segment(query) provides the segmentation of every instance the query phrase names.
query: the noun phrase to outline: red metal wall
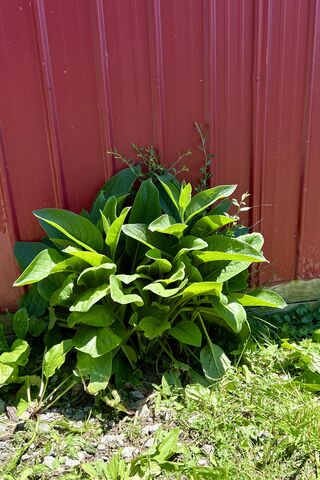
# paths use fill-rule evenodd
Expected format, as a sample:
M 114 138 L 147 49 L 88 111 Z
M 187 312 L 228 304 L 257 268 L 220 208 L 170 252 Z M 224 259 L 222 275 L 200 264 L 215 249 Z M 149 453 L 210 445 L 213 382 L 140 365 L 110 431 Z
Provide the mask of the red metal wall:
M 165 163 L 175 159 L 178 153 L 191 147 L 195 148 L 195 155 L 189 163 L 191 178 L 196 179 L 201 162 L 195 146 L 199 143 L 192 124 L 195 120 L 208 125 L 211 133 L 210 148 L 216 155 L 213 165 L 214 183 L 239 183 L 239 192 L 250 190 L 253 209 L 249 222 L 262 231 L 266 239 L 265 251 L 271 263 L 261 274 L 261 280 L 276 282 L 320 276 L 320 210 L 319 206 L 320 160 L 320 4 L 316 0 L 0 0 L 0 172 L 1 176 L 0 243 L 1 247 L 0 306 L 11 307 L 20 293 L 10 286 L 18 273 L 11 250 L 16 239 L 33 240 L 39 238 L 40 230 L 31 213 L 33 209 L 49 206 L 65 207 L 77 211 L 89 205 L 97 189 L 118 166 L 105 155 L 108 146 L 126 150 L 131 141 L 144 145 L 157 144 Z

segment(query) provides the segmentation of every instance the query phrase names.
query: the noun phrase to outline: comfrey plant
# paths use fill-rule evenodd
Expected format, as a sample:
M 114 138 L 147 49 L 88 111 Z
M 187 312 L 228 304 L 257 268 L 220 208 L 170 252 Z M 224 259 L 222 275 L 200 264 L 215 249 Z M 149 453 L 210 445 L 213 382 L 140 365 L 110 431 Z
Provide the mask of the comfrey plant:
M 252 263 L 265 261 L 262 251 L 263 237 L 258 233 L 247 233 L 239 236 L 235 218 L 226 212 L 227 199 L 234 193 L 236 185 L 215 186 L 193 195 L 190 183 L 180 182 L 170 173 L 144 178 L 136 189 L 137 178 L 141 178 L 140 166 L 129 166 L 109 179 L 99 193 L 90 212 L 82 211 L 81 216 L 66 210 L 48 208 L 33 212 L 47 235 L 41 242 L 19 242 L 15 248 L 15 255 L 23 271 L 14 286 L 34 285 L 27 295 L 33 295 L 33 303 L 39 301 L 47 303 L 50 312 L 45 339 L 46 348 L 40 390 L 44 392 L 49 380 L 69 357 L 73 378 L 80 377 L 89 393 L 94 394 L 106 388 L 113 374 L 125 376 L 129 370 L 134 371 L 146 361 L 166 355 L 172 363 L 193 371 L 198 361 L 208 382 L 217 382 L 230 366 L 230 361 L 214 337 L 218 326 L 242 339 L 246 338 L 250 330 L 245 307 L 284 307 L 285 303 L 276 293 L 262 289 L 247 291 L 248 268 Z M 9 383 L 20 377 L 16 371 L 11 375 L 2 375 L 2 384 Z M 0 357 L 0 370 L 5 363 L 2 357 L 11 353 L 6 351 Z M 23 362 L 27 361 L 28 345 L 23 341 L 25 346 Z

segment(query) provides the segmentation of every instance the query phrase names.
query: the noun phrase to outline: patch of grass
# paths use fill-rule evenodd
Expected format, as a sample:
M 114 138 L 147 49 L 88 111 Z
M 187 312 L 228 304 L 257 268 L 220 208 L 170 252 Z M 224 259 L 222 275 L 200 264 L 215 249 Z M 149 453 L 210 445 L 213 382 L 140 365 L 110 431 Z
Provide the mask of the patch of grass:
M 254 347 L 245 353 L 242 367 L 232 369 L 216 386 L 206 387 L 198 385 L 190 385 L 185 388 L 169 385 L 167 379 L 162 385 L 147 406 L 131 418 L 127 417 L 111 424 L 102 416 L 81 422 L 75 422 L 67 418 L 52 421 L 46 431 L 40 428 L 27 454 L 4 479 L 100 479 L 114 480 L 159 478 L 170 479 L 273 480 L 308 480 L 317 479 L 320 471 L 320 436 L 319 397 L 296 382 L 288 368 L 288 351 L 275 344 L 267 347 Z M 16 450 L 27 444 L 34 434 L 35 421 L 28 420 L 24 431 L 18 432 L 10 443 Z M 123 457 L 126 447 L 134 449 L 132 459 Z M 48 455 L 54 458 L 51 466 L 46 465 Z M 107 446 L 105 451 L 98 448 L 104 440 Z M 160 423 L 161 427 L 156 430 L 151 427 Z M 112 444 L 113 436 L 117 441 Z

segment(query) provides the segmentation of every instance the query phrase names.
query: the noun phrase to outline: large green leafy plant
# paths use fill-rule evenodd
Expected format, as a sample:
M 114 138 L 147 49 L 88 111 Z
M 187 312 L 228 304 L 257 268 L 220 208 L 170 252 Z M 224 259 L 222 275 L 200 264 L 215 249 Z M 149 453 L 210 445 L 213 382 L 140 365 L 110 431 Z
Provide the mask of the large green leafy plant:
M 153 175 L 136 186 L 136 180 L 141 177 L 140 166 L 131 166 L 114 175 L 99 192 L 90 212 L 83 211 L 81 215 L 65 210 L 49 208 L 33 212 L 48 235 L 40 242 L 21 242 L 16 244 L 15 254 L 23 271 L 14 286 L 32 285 L 33 294 L 49 305 L 50 319 L 45 341 L 47 346 L 44 361 L 44 384 L 61 367 L 68 355 L 74 358 L 74 372 L 86 383 L 88 392 L 94 394 L 106 388 L 112 375 L 125 375 L 129 366 L 134 372 L 142 362 L 164 353 L 174 363 L 188 369 L 195 358 L 201 365 L 206 379 L 210 382 L 218 381 L 230 365 L 229 359 L 215 340 L 215 332 L 222 327 L 243 340 L 250 333 L 245 307 L 267 306 L 282 308 L 286 303 L 274 292 L 258 289 L 247 292 L 248 267 L 254 262 L 265 262 L 262 251 L 263 237 L 258 233 L 241 234 L 242 230 L 237 229 L 235 218 L 226 212 L 230 202 L 226 201 L 234 192 L 236 185 L 215 186 L 193 195 L 191 184 L 179 183 L 173 174 Z

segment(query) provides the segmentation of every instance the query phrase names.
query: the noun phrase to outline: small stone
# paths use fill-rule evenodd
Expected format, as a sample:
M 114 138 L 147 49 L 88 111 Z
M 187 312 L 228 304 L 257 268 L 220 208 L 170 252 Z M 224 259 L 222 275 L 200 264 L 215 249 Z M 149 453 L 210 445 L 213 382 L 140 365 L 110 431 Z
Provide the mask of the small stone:
M 24 461 L 28 460 L 31 456 L 30 455 L 26 453 L 27 454 L 25 454 L 21 456 L 21 460 Z
M 6 425 L 0 423 L 0 433 L 1 433 L 5 432 L 7 428 Z
M 102 443 L 97 446 L 97 450 L 102 451 L 106 450 L 107 446 L 104 444 Z
M 47 466 L 51 469 L 53 469 L 53 464 L 55 460 L 56 459 L 52 456 L 45 456 L 43 460 L 43 464 Z
M 210 455 L 214 449 L 212 445 L 208 444 L 203 444 L 201 448 L 202 448 L 203 452 L 207 454 L 208 455 Z
M 131 390 L 130 395 L 134 401 L 144 400 L 145 398 L 146 397 L 142 394 L 143 393 L 137 390 L 133 391 L 132 392 Z
M 81 463 L 85 458 L 86 456 L 85 452 L 81 451 L 80 450 L 77 454 L 78 459 Z
M 2 441 L 0 443 L 0 450 L 2 450 L 6 449 L 6 442 Z
M 114 428 L 116 424 L 117 423 L 113 420 L 109 421 L 108 420 L 108 425 L 110 428 Z
M 123 445 L 125 439 L 125 435 L 123 434 L 116 435 L 114 434 L 105 434 L 101 439 L 102 442 L 107 443 L 116 443 L 121 446 Z
M 80 463 L 80 461 L 76 459 L 66 458 L 65 462 L 65 466 L 69 468 L 73 468 L 79 465 Z
M 39 432 L 48 432 L 50 429 L 50 425 L 47 423 L 40 423 L 39 426 Z
M 134 455 L 135 449 L 135 447 L 124 447 L 122 451 L 122 454 L 123 458 L 128 459 L 132 459 Z
M 199 466 L 204 466 L 208 465 L 208 461 L 205 459 L 199 459 L 197 463 L 198 463 Z

